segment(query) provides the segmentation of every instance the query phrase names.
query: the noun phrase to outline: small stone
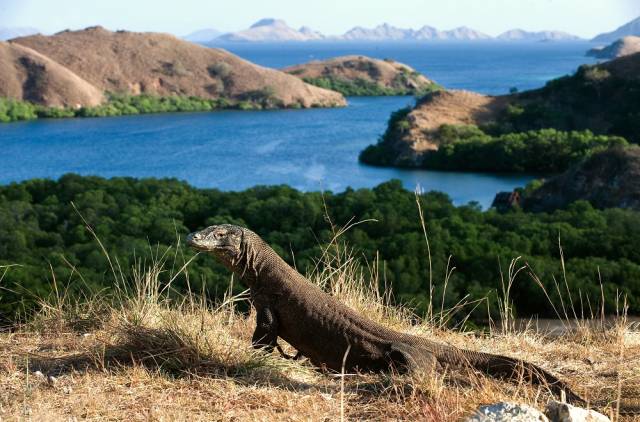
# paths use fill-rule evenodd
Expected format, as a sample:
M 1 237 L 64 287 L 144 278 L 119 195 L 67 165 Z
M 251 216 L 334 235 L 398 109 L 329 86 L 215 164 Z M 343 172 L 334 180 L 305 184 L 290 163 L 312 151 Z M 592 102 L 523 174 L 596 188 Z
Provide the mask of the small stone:
M 62 390 L 63 392 L 63 393 L 67 394 L 71 394 L 73 391 L 71 387 L 69 386 L 65 386 L 65 388 L 64 386 Z
M 607 416 L 595 411 L 573 406 L 569 404 L 555 401 L 551 401 L 546 405 L 545 413 L 552 422 L 612 422 Z
M 34 372 L 33 371 L 33 375 L 39 378 L 45 378 L 44 374 L 40 371 L 39 370 Z
M 48 383 L 52 386 L 54 386 L 57 382 L 58 381 L 57 378 L 51 375 L 50 374 L 47 378 Z
M 466 419 L 466 422 L 549 422 L 548 418 L 540 411 L 527 405 L 503 402 L 493 404 L 479 407 L 473 415 Z

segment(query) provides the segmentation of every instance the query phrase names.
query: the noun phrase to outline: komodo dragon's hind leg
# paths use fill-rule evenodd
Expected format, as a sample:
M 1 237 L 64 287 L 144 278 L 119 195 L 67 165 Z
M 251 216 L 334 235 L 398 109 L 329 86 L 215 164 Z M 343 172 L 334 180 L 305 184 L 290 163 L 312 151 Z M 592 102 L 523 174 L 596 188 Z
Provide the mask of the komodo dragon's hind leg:
M 434 355 L 401 343 L 395 343 L 391 345 L 391 349 L 387 354 L 390 365 L 399 373 L 427 373 L 434 372 L 438 367 L 438 361 Z

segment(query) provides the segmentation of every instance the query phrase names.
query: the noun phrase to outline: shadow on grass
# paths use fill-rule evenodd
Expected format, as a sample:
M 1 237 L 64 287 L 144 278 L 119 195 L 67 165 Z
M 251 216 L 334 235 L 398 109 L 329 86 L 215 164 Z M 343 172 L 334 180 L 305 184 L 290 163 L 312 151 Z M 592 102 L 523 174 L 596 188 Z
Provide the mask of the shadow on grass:
M 39 371 L 48 376 L 57 377 L 76 372 L 113 372 L 128 367 L 140 366 L 171 378 L 198 377 L 230 380 L 243 385 L 254 385 L 297 390 L 322 389 L 321 385 L 297 380 L 286 374 L 293 370 L 291 362 L 257 351 L 246 351 L 238 348 L 237 344 L 229 344 L 228 348 L 224 346 L 217 348 L 227 353 L 216 354 L 212 353 L 204 354 L 187 339 L 173 330 L 130 326 L 117 344 L 95 344 L 82 352 L 60 357 L 52 357 L 30 354 L 25 364 L 31 372 Z M 303 368 L 302 372 L 307 371 L 311 373 L 311 369 Z

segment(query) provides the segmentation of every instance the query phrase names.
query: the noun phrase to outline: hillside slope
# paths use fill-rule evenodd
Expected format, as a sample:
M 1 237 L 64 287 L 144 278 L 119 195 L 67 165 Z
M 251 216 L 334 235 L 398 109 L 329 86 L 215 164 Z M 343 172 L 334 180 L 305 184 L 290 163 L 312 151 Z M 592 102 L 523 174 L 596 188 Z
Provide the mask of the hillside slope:
M 380 60 L 363 56 L 344 56 L 320 61 L 314 61 L 285 68 L 283 71 L 300 78 L 305 81 L 315 85 L 333 89 L 345 95 L 414 95 L 426 92 L 434 86 L 433 82 L 407 65 L 388 59 Z
M 640 52 L 640 37 L 636 36 L 628 36 L 618 40 L 607 46 L 603 47 L 597 47 L 592 49 L 587 52 L 587 55 L 601 59 L 612 59 L 634 54 Z
M 640 147 L 635 146 L 625 149 L 612 149 L 596 154 L 562 174 L 549 180 L 531 194 L 524 202 L 524 208 L 531 211 L 552 211 L 559 208 L 563 208 L 578 200 L 587 200 L 596 208 L 608 208 L 613 207 L 640 210 Z
M 371 164 L 418 167 L 422 165 L 424 153 L 439 148 L 438 132 L 442 125 L 475 125 L 492 135 L 530 131 L 552 128 L 562 131 L 579 131 L 590 130 L 597 134 L 621 136 L 634 143 L 640 143 L 640 53 L 592 66 L 581 66 L 574 75 L 550 81 L 545 87 L 517 94 L 492 97 L 468 92 L 454 91 L 438 92 L 428 95 L 418 102 L 414 108 L 405 111 L 402 116 L 391 120 L 386 135 L 375 145 L 370 147 L 367 162 Z
M 337 106 L 346 104 L 344 98 L 338 93 L 308 85 L 296 78 L 278 71 L 258 66 L 240 58 L 224 50 L 207 48 L 177 38 L 171 35 L 158 33 L 112 32 L 99 26 L 79 31 L 65 31 L 52 36 L 33 36 L 14 39 L 15 43 L 34 49 L 61 64 L 103 91 L 137 95 L 143 93 L 164 96 L 177 94 L 205 98 L 220 98 L 252 99 L 257 96 L 268 96 L 285 106 L 298 105 L 305 107 L 318 106 Z
M 76 108 L 82 106 L 94 106 L 100 104 L 104 98 L 102 91 L 60 64 L 29 48 L 14 43 L 0 42 L 0 97 L 7 97 L 49 106 Z

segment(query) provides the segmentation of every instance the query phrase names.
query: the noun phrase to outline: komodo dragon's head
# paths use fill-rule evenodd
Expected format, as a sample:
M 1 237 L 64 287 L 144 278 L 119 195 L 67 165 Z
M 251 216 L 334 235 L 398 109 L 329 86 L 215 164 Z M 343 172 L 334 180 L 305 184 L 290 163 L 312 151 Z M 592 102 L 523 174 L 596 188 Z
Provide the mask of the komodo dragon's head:
M 257 234 L 246 228 L 229 224 L 222 224 L 208 227 L 200 231 L 189 234 L 186 240 L 187 244 L 194 249 L 214 255 L 218 260 L 230 270 L 239 273 L 243 276 L 248 275 L 247 270 L 257 276 L 258 269 L 264 263 L 280 259 L 273 251 Z
M 226 224 L 214 225 L 188 235 L 186 241 L 188 245 L 197 250 L 210 253 L 216 256 L 224 255 L 230 258 L 237 258 L 241 252 L 241 248 L 245 229 L 238 226 Z

